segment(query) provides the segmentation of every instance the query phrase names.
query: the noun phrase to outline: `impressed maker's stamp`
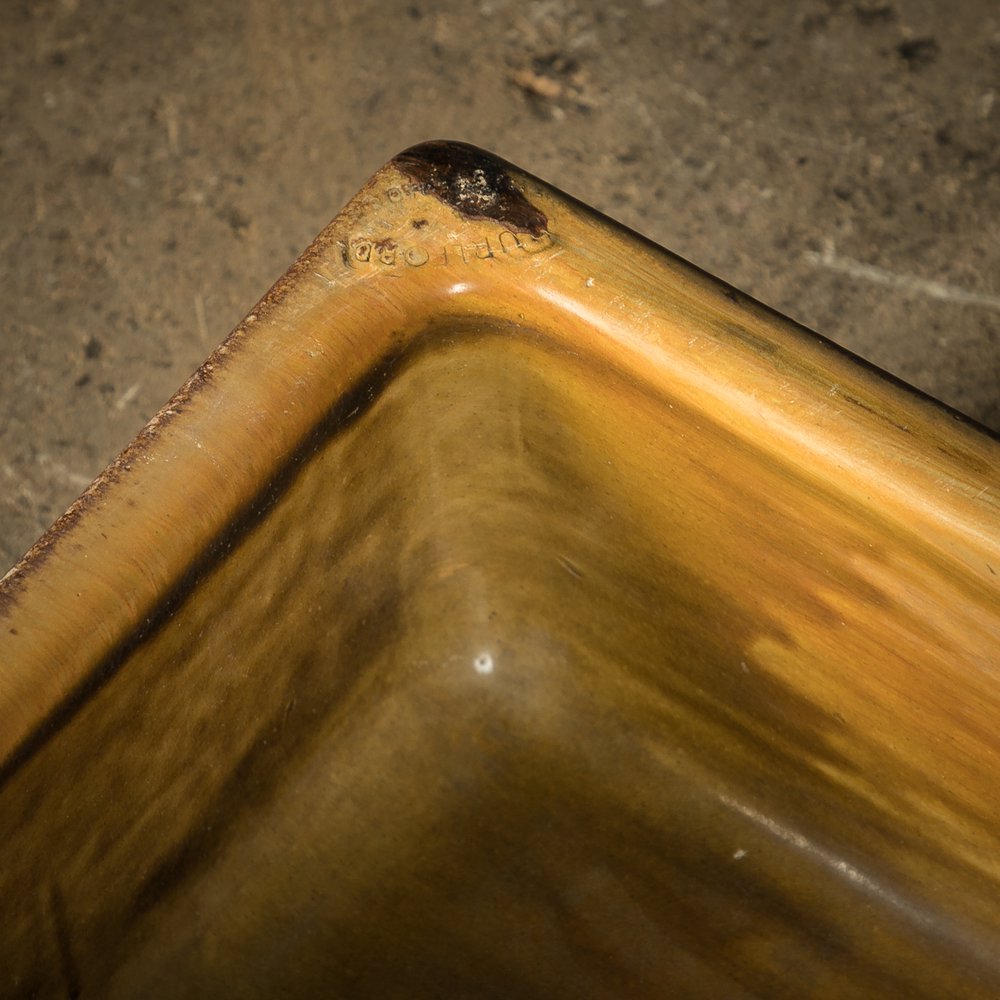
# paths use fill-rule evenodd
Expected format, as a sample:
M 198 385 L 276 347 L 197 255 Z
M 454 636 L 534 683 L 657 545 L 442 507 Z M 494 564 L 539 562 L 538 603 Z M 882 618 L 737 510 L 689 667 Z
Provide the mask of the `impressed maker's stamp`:
M 537 236 L 530 233 L 502 230 L 480 240 L 469 242 L 452 242 L 436 245 L 399 242 L 390 238 L 376 239 L 364 236 L 353 237 L 346 241 L 341 240 L 337 243 L 343 265 L 354 269 L 373 268 L 420 267 L 430 262 L 445 265 L 468 264 L 487 259 L 512 259 L 541 252 L 553 246 L 551 238 L 546 231 Z

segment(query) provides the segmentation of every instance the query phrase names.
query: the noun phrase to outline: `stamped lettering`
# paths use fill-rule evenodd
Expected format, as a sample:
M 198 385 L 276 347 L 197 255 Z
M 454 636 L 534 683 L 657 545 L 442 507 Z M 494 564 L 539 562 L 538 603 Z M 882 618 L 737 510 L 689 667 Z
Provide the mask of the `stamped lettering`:
M 432 193 L 433 187 L 430 183 L 420 183 L 411 182 L 391 187 L 386 192 L 386 196 L 389 201 L 395 203 L 399 203 L 410 197 L 420 194 L 428 194 Z
M 450 242 L 436 247 L 425 244 L 410 244 L 387 237 L 378 239 L 359 235 L 347 241 L 337 241 L 343 264 L 350 268 L 383 267 L 387 268 L 420 267 L 432 261 L 444 265 L 468 265 L 480 261 L 501 259 L 514 260 L 525 255 L 532 255 L 552 247 L 552 239 L 546 231 L 537 236 L 530 233 L 503 230 L 472 242 Z
M 447 264 L 466 263 L 492 258 L 515 258 L 520 255 L 537 253 L 552 246 L 552 240 L 548 233 L 544 232 L 538 236 L 525 232 L 516 232 L 509 230 L 503 230 L 498 233 L 473 243 L 449 243 L 443 249 L 443 262 Z

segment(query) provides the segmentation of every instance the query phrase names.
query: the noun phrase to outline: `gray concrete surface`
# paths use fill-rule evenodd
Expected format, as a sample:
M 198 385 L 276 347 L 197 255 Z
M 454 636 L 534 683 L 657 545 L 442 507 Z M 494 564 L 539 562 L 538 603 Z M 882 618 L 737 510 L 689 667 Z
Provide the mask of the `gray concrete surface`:
M 461 138 L 494 150 L 995 429 L 1000 427 L 1000 8 L 994 0 L 704 0 L 488 0 L 323 2 L 90 0 L 5 0 L 0 5 L 0 343 L 0 564 L 10 565 L 140 428 L 366 178 L 396 151 L 423 138 Z

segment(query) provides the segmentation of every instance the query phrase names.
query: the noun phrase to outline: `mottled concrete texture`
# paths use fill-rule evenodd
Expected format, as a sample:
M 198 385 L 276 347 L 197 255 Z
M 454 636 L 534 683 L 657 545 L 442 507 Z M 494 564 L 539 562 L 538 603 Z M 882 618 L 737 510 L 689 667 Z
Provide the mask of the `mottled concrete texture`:
M 152 415 L 354 191 L 393 153 L 424 138 L 457 137 L 492 149 L 993 428 L 1000 428 L 1000 72 L 1000 8 L 994 0 L 705 0 L 363 2 L 10 0 L 0 6 L 0 198 L 0 288 L 4 363 L 0 372 L 0 563 L 11 564 Z

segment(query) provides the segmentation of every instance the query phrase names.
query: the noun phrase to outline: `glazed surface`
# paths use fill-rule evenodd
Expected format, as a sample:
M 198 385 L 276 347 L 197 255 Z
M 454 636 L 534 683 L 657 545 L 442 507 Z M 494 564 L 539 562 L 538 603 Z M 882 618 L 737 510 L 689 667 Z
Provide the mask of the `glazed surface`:
M 1000 612 L 996 579 L 996 444 L 789 324 L 501 163 L 429 146 L 379 174 L 148 431 L 4 585 L 2 715 L 8 740 L 0 807 L 3 988 L 28 995 L 305 995 L 318 988 L 349 996 L 559 996 L 992 996 L 1000 985 L 998 807 Z

